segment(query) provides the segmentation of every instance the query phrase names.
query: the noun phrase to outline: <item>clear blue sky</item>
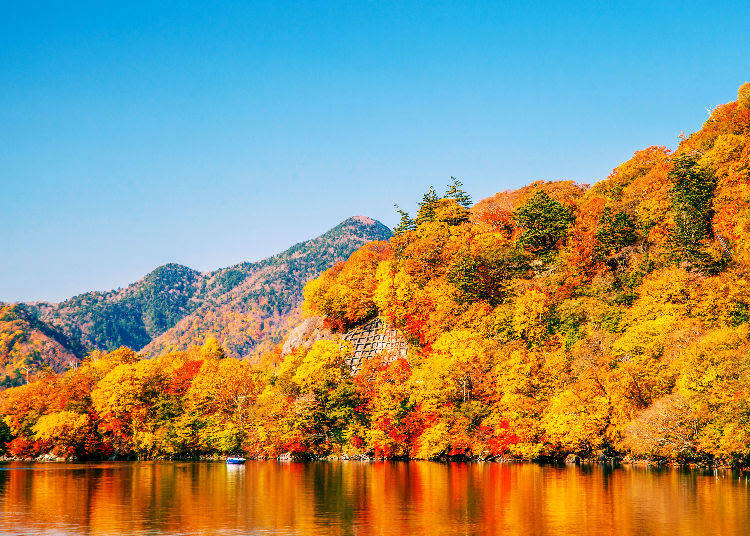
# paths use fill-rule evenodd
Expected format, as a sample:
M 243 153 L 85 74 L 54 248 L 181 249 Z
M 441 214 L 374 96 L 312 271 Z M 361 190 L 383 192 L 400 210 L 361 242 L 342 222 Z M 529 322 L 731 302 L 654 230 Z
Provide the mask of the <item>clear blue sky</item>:
M 365 214 L 395 225 L 394 201 L 410 209 L 429 185 L 443 186 L 455 174 L 476 199 L 538 179 L 599 180 L 638 149 L 653 144 L 675 145 L 679 132 L 698 129 L 712 106 L 735 99 L 737 86 L 750 78 L 750 2 L 657 3 L 437 2 L 185 2 L 153 3 L 5 3 L 0 25 L 0 300 L 58 300 L 86 290 L 124 286 L 162 263 L 177 262 L 205 270 L 264 257 L 323 231 L 352 214 Z

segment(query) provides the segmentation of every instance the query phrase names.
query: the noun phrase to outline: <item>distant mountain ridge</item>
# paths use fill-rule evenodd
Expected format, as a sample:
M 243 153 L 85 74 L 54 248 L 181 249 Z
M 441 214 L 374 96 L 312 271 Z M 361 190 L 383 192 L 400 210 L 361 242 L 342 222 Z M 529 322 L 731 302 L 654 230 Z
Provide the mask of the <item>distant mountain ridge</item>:
M 247 262 L 205 273 L 174 263 L 160 266 L 135 283 L 119 290 L 86 292 L 59 303 L 40 302 L 21 304 L 22 310 L 57 334 L 66 355 L 80 358 L 94 350 L 111 350 L 121 346 L 127 346 L 150 356 L 168 348 L 182 348 L 203 340 L 208 333 L 216 336 L 230 355 L 244 357 L 262 348 L 269 348 L 281 339 L 301 300 L 304 283 L 339 261 L 345 260 L 364 243 L 391 238 L 390 228 L 375 220 L 362 215 L 349 218 L 320 236 L 294 245 L 281 253 L 257 262 Z
M 145 355 L 155 355 L 170 349 L 182 349 L 201 340 L 208 334 L 215 335 L 227 353 L 236 357 L 244 357 L 262 350 L 268 350 L 281 341 L 286 333 L 299 320 L 298 309 L 301 302 L 304 284 L 338 262 L 345 260 L 361 246 L 370 241 L 387 240 L 392 234 L 389 228 L 377 221 L 363 215 L 350 218 L 318 237 L 297 244 L 281 253 L 256 263 L 244 263 L 212 273 L 224 286 L 225 292 L 212 297 L 143 349 Z
M 75 350 L 80 350 L 59 331 L 41 321 L 23 305 L 0 305 L 0 389 L 22 384 L 31 375 L 41 368 L 45 368 L 55 372 L 61 372 L 77 362 L 79 358 Z

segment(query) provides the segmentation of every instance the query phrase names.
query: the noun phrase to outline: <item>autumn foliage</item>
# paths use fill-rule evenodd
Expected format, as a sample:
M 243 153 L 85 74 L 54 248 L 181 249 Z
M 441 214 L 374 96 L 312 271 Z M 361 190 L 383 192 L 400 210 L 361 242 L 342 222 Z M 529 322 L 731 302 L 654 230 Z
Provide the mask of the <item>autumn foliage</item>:
M 400 208 L 401 222 L 389 242 L 371 242 L 305 286 L 303 313 L 322 317 L 330 334 L 282 353 L 278 349 L 256 364 L 225 357 L 216 342 L 142 361 L 126 349 L 91 356 L 78 368 L 2 392 L 0 406 L 8 431 L 7 452 L 17 457 L 52 452 L 66 456 L 188 456 L 240 452 L 261 458 L 291 452 L 298 456 L 341 455 L 416 458 L 561 458 L 567 455 L 650 458 L 656 461 L 750 464 L 750 112 L 747 83 L 740 89 L 739 100 L 715 108 L 701 130 L 683 139 L 675 152 L 656 145 L 640 151 L 591 188 L 568 181 L 539 181 L 519 190 L 499 193 L 473 206 L 456 179 L 441 196 L 432 189 L 422 198 L 414 218 Z M 348 364 L 354 349 L 340 336 L 354 326 L 377 317 L 401 332 L 411 345 L 407 357 L 384 352 L 353 371 Z

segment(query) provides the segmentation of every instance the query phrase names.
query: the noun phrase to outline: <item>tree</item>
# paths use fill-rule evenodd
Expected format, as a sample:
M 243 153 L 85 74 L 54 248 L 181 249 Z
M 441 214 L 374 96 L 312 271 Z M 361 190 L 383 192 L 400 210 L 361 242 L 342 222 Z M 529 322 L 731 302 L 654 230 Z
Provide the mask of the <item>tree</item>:
M 49 442 L 55 455 L 68 458 L 78 455 L 86 455 L 86 445 L 94 435 L 88 415 L 67 411 L 62 411 L 42 416 L 33 427 L 36 439 Z
M 415 439 L 422 431 L 419 412 L 415 411 L 415 404 L 410 399 L 411 390 L 408 381 L 411 375 L 411 367 L 406 359 L 383 353 L 364 361 L 360 370 L 354 379 L 359 396 L 363 403 L 360 407 L 369 423 L 362 434 L 365 447 L 377 456 L 396 457 L 409 456 Z
M 304 298 L 303 311 L 310 315 L 323 315 L 328 325 L 339 330 L 344 330 L 375 315 L 377 311 L 373 299 L 377 283 L 376 278 L 376 271 L 379 263 L 392 255 L 392 250 L 389 244 L 382 242 L 370 242 L 354 252 L 346 263 L 337 264 L 306 285 L 303 292 Z
M 282 394 L 290 399 L 291 405 L 285 416 L 284 445 L 285 450 L 306 451 L 311 454 L 329 454 L 333 451 L 339 451 L 346 440 L 346 430 L 355 420 L 355 409 L 360 403 L 347 363 L 350 353 L 349 346 L 338 341 L 322 340 L 314 343 L 310 349 L 303 355 L 293 353 L 288 356 L 279 368 L 276 383 Z
M 400 235 L 406 232 L 416 229 L 415 221 L 409 216 L 408 212 L 401 209 L 398 204 L 393 205 L 400 216 L 400 221 L 398 225 L 394 228 L 394 235 Z
M 249 410 L 254 403 L 260 389 L 257 373 L 248 361 L 231 358 L 205 360 L 195 375 L 183 399 L 182 419 L 178 427 L 187 444 L 199 452 L 214 452 L 231 453 L 239 450 L 243 442 Z
M 91 397 L 94 409 L 100 417 L 99 429 L 108 439 L 118 454 L 128 454 L 135 452 L 146 454 L 153 450 L 150 445 L 142 451 L 139 444 L 139 437 L 149 433 L 150 411 L 159 393 L 163 391 L 165 372 L 157 361 L 147 360 L 131 364 L 120 364 L 99 381 L 91 393 Z
M 416 376 L 419 386 L 417 398 L 425 407 L 435 409 L 448 403 L 460 403 L 479 398 L 484 390 L 484 381 L 488 372 L 492 367 L 492 358 L 488 342 L 479 334 L 473 331 L 460 329 L 443 333 L 432 347 L 432 351 L 426 356 Z
M 595 235 L 603 254 L 607 255 L 624 247 L 634 244 L 638 238 L 635 221 L 630 215 L 621 211 L 614 213 L 610 207 L 605 207 L 601 215 Z
M 713 237 L 712 222 L 714 213 L 713 206 L 713 197 L 717 182 L 714 174 L 709 170 L 699 167 L 695 156 L 685 155 L 675 159 L 668 177 L 673 182 L 669 193 L 674 224 L 670 237 L 673 255 L 679 260 L 685 260 L 689 262 L 706 261 L 708 256 L 705 252 L 706 241 Z
M 507 293 L 507 287 L 512 277 L 519 275 L 523 272 L 523 264 L 514 251 L 507 251 L 490 248 L 474 253 L 465 250 L 457 253 L 448 268 L 447 275 L 447 281 L 456 287 L 459 292 L 459 301 L 473 303 L 484 299 L 492 306 L 498 305 L 505 297 Z
M 627 427 L 625 437 L 625 446 L 635 455 L 647 457 L 658 460 L 677 460 L 684 463 L 696 458 L 697 453 L 698 439 L 698 432 L 700 428 L 700 421 L 692 410 L 686 398 L 679 393 L 674 393 L 657 400 L 649 407 L 641 412 Z
M 746 109 L 750 109 L 750 82 L 746 82 L 741 85 L 738 91 L 738 103 L 741 107 Z
M 468 209 L 472 206 L 472 200 L 470 195 L 462 189 L 463 185 L 461 181 L 455 177 L 451 177 L 451 181 L 445 194 L 444 197 L 449 199 L 453 199 L 461 206 Z
M 722 327 L 708 332 L 684 351 L 681 361 L 681 375 L 677 382 L 677 391 L 689 402 L 692 427 L 696 429 L 698 450 L 704 454 L 714 457 L 726 463 L 747 465 L 750 460 L 750 401 L 747 395 L 747 387 L 750 383 L 750 329 L 747 324 L 738 328 Z
M 204 359 L 208 359 L 212 358 L 217 359 L 222 359 L 225 357 L 225 353 L 223 349 L 218 341 L 215 336 L 209 334 L 206 338 L 201 348 L 201 355 Z
M 538 190 L 536 194 L 525 204 L 516 211 L 515 218 L 523 233 L 520 238 L 521 243 L 532 252 L 541 255 L 549 253 L 556 249 L 557 245 L 565 241 L 568 229 L 575 219 L 571 211 L 553 199 L 544 190 Z
M 532 288 L 516 298 L 513 321 L 516 332 L 522 337 L 531 343 L 537 343 L 542 339 L 546 330 L 546 321 L 549 310 L 549 297 L 542 291 L 536 288 Z
M 439 199 L 435 191 L 433 186 L 430 186 L 429 190 L 424 194 L 422 200 L 418 205 L 418 210 L 415 222 L 417 226 L 418 226 L 426 222 L 431 222 L 435 220 L 435 212 Z
M 12 437 L 9 427 L 4 420 L 0 419 L 0 452 L 4 452 L 7 444 L 11 441 Z

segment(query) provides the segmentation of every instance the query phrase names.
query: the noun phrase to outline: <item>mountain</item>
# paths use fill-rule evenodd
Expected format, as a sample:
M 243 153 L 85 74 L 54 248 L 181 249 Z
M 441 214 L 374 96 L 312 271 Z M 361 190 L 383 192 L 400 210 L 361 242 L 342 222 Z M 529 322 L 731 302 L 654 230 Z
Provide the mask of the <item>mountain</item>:
M 126 346 L 138 350 L 196 308 L 204 299 L 205 276 L 196 270 L 176 264 L 168 264 L 157 268 L 142 279 L 122 289 L 102 292 L 94 291 L 81 294 L 57 304 L 41 302 L 26 305 L 31 311 L 35 312 L 40 320 L 62 331 L 71 341 L 77 341 L 84 350 L 111 350 L 121 346 Z
M 64 334 L 39 320 L 23 306 L 17 305 L 0 305 L 0 388 L 23 384 L 29 376 L 44 368 L 60 373 L 79 360 L 80 355 Z
M 300 303 L 305 282 L 340 261 L 346 260 L 354 251 L 367 242 L 388 239 L 392 232 L 381 223 L 365 216 L 355 216 L 344 221 L 320 236 L 297 244 L 279 254 L 258 262 L 247 262 L 205 273 L 177 264 L 160 266 L 138 281 L 122 289 L 102 292 L 94 291 L 81 294 L 59 303 L 42 302 L 23 304 L 13 310 L 22 311 L 30 331 L 43 329 L 56 335 L 60 349 L 43 361 L 52 363 L 71 358 L 76 360 L 92 350 L 112 350 L 123 345 L 152 356 L 166 347 L 177 348 L 201 341 L 209 334 L 216 336 L 231 356 L 244 357 L 261 348 L 269 348 L 282 338 Z
M 392 235 L 390 229 L 371 218 L 357 216 L 348 219 L 319 237 L 300 243 L 277 255 L 256 263 L 245 263 L 211 273 L 209 285 L 219 285 L 224 292 L 212 296 L 172 327 L 156 338 L 142 350 L 145 355 L 157 355 L 167 349 L 183 349 L 204 339 L 207 334 L 215 335 L 228 355 L 242 357 L 270 349 L 282 340 L 287 331 L 297 323 L 304 284 L 338 262 L 345 260 L 366 242 L 386 240 Z

